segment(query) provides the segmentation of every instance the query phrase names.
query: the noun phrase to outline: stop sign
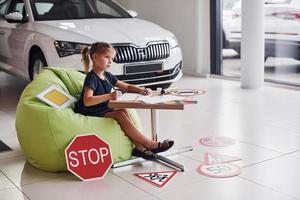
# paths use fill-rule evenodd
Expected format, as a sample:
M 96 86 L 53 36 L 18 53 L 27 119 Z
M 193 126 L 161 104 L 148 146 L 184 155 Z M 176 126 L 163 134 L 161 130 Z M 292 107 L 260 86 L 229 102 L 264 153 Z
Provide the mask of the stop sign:
M 112 157 L 109 144 L 96 135 L 92 134 L 90 135 L 78 135 L 73 139 L 65 150 L 65 154 L 67 163 L 68 170 L 84 181 L 89 179 L 102 178 L 105 176 L 112 164 Z

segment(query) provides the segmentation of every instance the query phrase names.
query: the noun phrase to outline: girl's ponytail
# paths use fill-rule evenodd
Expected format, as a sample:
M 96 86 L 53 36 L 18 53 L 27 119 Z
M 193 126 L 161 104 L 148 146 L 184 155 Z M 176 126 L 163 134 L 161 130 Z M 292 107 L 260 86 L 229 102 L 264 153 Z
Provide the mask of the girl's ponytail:
M 89 55 L 89 49 L 88 47 L 84 47 L 81 52 L 82 58 L 81 60 L 84 66 L 84 70 L 86 74 L 89 72 L 89 66 L 90 62 Z

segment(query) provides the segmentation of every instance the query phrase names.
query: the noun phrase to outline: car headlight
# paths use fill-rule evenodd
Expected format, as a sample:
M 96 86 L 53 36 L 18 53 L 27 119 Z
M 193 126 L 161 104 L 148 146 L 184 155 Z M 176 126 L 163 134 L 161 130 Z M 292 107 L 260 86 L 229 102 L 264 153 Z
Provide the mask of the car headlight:
M 169 39 L 169 41 L 171 49 L 174 48 L 178 47 L 178 45 L 179 47 L 178 42 L 175 36 L 173 36 L 173 37 Z
M 55 40 L 54 45 L 58 53 L 59 57 L 64 57 L 76 54 L 80 54 L 82 49 L 87 46 L 91 46 L 89 44 L 79 43 L 64 41 L 56 41 Z

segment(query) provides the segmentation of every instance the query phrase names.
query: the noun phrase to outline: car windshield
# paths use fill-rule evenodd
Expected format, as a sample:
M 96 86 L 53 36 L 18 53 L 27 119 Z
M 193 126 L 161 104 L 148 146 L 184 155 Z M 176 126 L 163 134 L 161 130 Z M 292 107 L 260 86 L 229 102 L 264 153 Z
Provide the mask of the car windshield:
M 31 0 L 31 5 L 35 20 L 59 20 L 76 19 L 99 18 L 131 18 L 131 16 L 122 8 L 117 4 L 110 0 Z

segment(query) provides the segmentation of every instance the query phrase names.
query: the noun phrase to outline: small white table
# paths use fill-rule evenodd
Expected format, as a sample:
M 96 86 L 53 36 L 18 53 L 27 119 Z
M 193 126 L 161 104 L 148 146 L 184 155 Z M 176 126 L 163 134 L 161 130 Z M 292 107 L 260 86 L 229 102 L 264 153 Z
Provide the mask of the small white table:
M 151 130 L 152 140 L 153 140 L 157 141 L 158 131 L 158 126 L 159 122 L 158 117 L 158 109 L 184 110 L 184 103 L 174 102 L 170 102 L 153 104 L 149 104 L 138 101 L 137 101 L 114 100 L 109 102 L 108 106 L 111 108 L 124 109 L 128 108 L 143 109 L 151 109 Z M 193 146 L 189 146 L 180 149 L 174 150 L 176 151 L 165 152 L 161 154 L 157 154 L 157 159 L 153 161 L 155 161 L 176 169 L 181 170 L 179 171 L 184 171 L 184 166 L 172 160 L 167 158 L 167 156 L 173 155 L 193 150 Z M 138 161 L 143 161 L 143 159 L 141 158 L 135 158 L 129 160 L 118 163 L 113 164 L 113 168 L 116 168 L 128 165 L 130 165 Z

